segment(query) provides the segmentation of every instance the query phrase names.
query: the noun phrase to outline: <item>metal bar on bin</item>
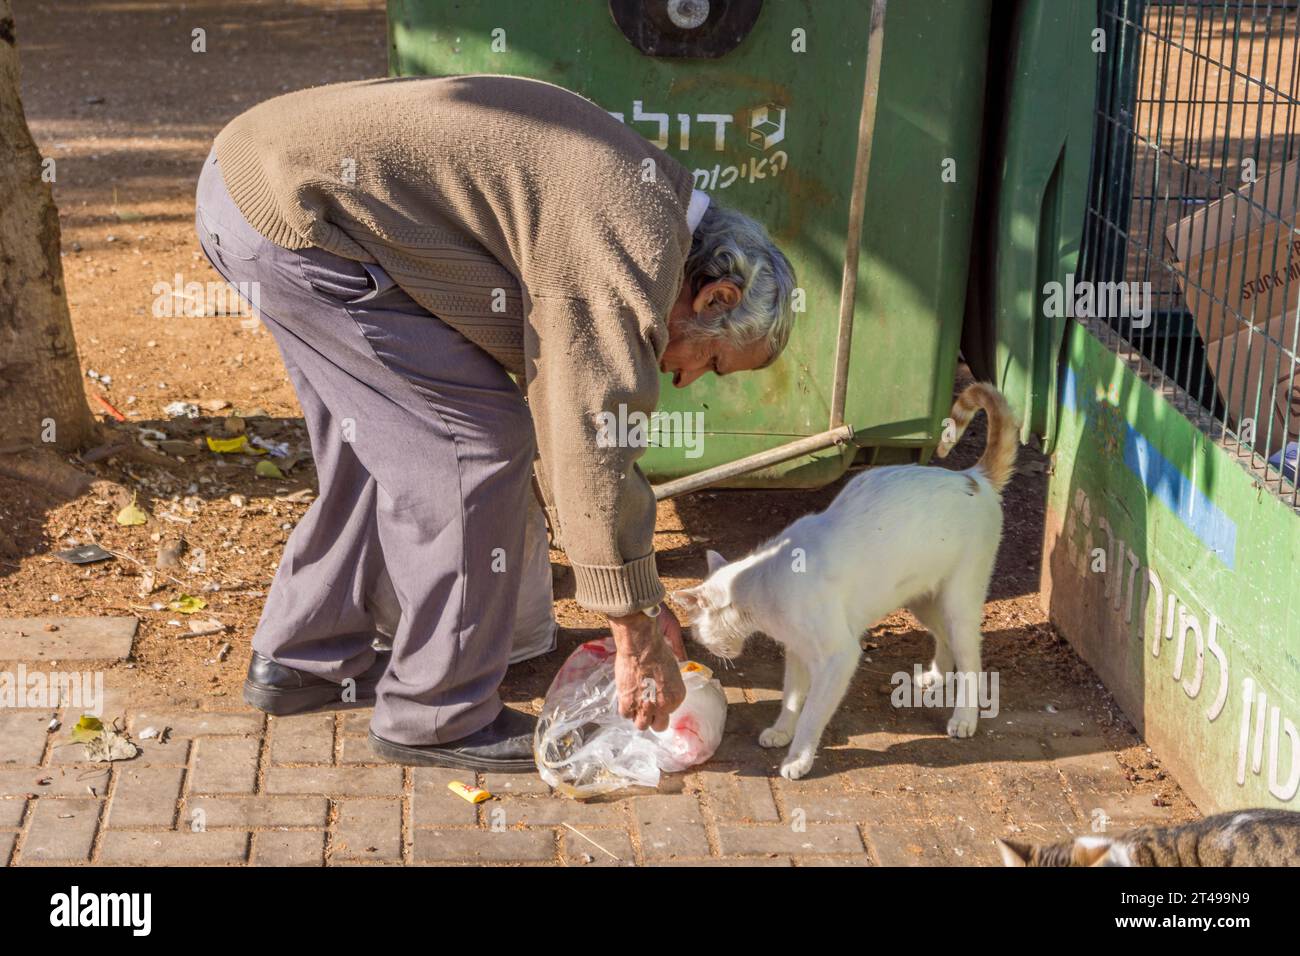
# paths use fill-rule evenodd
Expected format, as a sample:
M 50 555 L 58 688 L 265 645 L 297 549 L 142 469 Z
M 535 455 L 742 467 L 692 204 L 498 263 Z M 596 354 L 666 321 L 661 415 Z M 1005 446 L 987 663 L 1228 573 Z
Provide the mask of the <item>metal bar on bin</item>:
M 839 316 L 839 325 L 832 396 L 830 426 L 834 428 L 843 424 L 859 264 L 859 250 L 873 141 L 878 94 L 886 0 L 874 0 L 869 31 L 862 111 L 860 117 L 854 175 L 848 215 L 848 231 L 845 244 Z
M 654 485 L 656 500 L 664 500 L 684 493 L 701 489 L 715 483 L 849 441 L 854 434 L 851 426 L 843 425 L 822 433 L 804 438 L 678 479 Z
M 873 0 L 867 48 L 863 103 L 860 118 L 843 269 L 829 430 L 690 475 L 654 486 L 656 500 L 663 500 L 853 440 L 853 428 L 843 422 L 857 285 L 858 258 L 878 98 L 884 23 L 887 0 Z

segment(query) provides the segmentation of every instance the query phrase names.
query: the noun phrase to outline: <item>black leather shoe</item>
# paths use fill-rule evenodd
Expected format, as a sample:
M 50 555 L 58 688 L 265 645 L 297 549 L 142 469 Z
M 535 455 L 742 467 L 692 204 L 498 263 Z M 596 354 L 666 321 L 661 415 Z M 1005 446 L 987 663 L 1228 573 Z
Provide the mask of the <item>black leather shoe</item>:
M 266 713 L 281 716 L 312 710 L 367 706 L 375 700 L 375 689 L 389 662 L 388 654 L 379 654 L 369 669 L 355 678 L 355 701 L 345 701 L 342 684 L 282 665 L 258 653 L 253 652 L 244 686 L 244 702 Z
M 450 743 L 430 745 L 408 745 L 391 742 L 379 737 L 372 731 L 369 736 L 373 751 L 383 759 L 402 765 L 444 767 L 476 771 L 525 772 L 534 770 L 533 741 L 536 718 L 504 706 L 493 722 L 475 733 Z

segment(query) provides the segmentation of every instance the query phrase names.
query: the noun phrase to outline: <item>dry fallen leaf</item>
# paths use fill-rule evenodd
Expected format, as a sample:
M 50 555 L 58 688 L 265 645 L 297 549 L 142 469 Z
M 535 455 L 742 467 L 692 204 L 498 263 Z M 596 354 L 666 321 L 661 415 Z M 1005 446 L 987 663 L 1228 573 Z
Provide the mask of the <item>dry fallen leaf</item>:
M 73 740 L 85 743 L 100 735 L 104 729 L 103 725 L 99 718 L 89 715 L 83 715 L 72 729 L 71 734 Z
M 200 598 L 185 594 L 181 594 L 178 598 L 168 603 L 168 608 L 176 612 L 184 614 L 192 614 L 206 607 L 206 601 Z
M 92 762 L 106 762 L 131 759 L 138 755 L 139 749 L 126 734 L 110 727 L 104 729 L 103 733 L 85 744 L 86 758 Z
M 122 508 L 116 515 L 116 522 L 121 525 L 128 526 L 142 525 L 146 523 L 148 519 L 148 515 L 135 503 L 134 497 L 131 503 Z

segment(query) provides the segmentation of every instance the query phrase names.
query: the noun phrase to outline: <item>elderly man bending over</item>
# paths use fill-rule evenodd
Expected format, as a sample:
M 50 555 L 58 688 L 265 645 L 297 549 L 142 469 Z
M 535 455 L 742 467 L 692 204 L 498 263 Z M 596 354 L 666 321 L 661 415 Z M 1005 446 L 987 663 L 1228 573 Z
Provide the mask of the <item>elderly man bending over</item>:
M 643 450 L 597 440 L 602 416 L 653 412 L 663 372 L 682 388 L 708 372 L 721 375 L 764 367 L 778 356 L 790 336 L 793 270 L 759 224 L 711 203 L 680 165 L 590 101 L 551 84 L 501 75 L 364 81 L 315 88 L 274 98 L 237 117 L 218 136 L 198 182 L 196 221 L 202 248 L 230 283 L 256 283 L 257 308 L 278 344 L 303 409 L 319 474 L 320 495 L 289 538 L 254 638 L 245 697 L 275 715 L 339 704 L 346 686 L 362 701 L 377 698 L 369 737 L 378 755 L 401 763 L 490 770 L 531 769 L 533 718 L 503 706 L 497 692 L 507 666 L 522 560 L 525 511 L 534 461 L 551 525 L 574 567 L 577 602 L 608 617 L 616 646 L 621 709 L 641 726 L 662 727 L 685 695 L 673 654 L 683 655 L 680 626 L 666 606 L 653 551 L 655 496 L 635 462 Z M 390 655 L 376 653 L 368 597 L 386 569 L 402 611 Z M 523 376 L 526 402 L 508 372 Z

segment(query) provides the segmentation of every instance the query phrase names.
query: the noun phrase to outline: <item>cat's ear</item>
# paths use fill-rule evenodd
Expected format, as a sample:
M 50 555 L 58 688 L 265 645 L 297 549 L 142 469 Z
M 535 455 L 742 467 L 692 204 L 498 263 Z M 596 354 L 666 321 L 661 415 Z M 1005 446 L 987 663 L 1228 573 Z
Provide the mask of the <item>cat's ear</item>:
M 727 564 L 727 560 L 719 553 L 710 549 L 706 551 L 706 557 L 708 572 L 711 575 Z
M 997 844 L 1004 866 L 1011 867 L 1027 867 L 1032 854 L 1032 849 L 1031 845 L 1001 839 L 997 839 Z
M 679 604 L 685 611 L 688 617 L 694 616 L 699 610 L 703 602 L 701 585 L 674 591 L 672 597 L 675 603 Z
M 1111 838 L 1084 836 L 1075 838 L 1072 855 L 1072 865 L 1080 867 L 1089 867 L 1103 864 L 1110 851 L 1112 844 Z

